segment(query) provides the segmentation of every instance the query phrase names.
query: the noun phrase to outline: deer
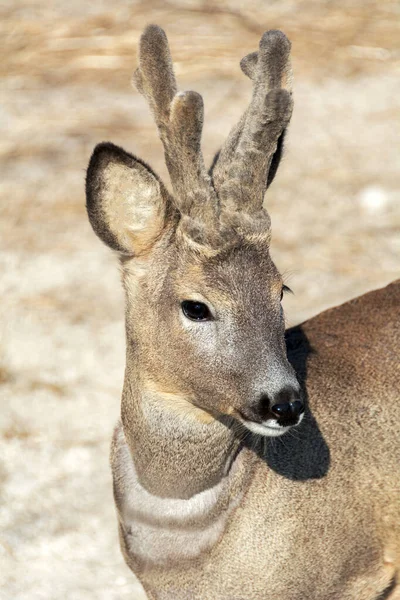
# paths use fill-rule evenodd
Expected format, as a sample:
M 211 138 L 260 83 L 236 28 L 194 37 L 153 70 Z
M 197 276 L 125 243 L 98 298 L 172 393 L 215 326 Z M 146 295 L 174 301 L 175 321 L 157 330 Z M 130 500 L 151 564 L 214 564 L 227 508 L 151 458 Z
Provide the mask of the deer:
M 400 598 L 400 437 L 399 318 L 400 280 L 331 309 L 287 330 L 281 300 L 287 289 L 270 255 L 271 223 L 263 199 L 278 170 L 293 106 L 290 42 L 282 31 L 270 30 L 263 34 L 258 49 L 241 60 L 241 69 L 253 84 L 251 101 L 207 171 L 200 148 L 204 113 L 202 97 L 194 91 L 178 92 L 166 33 L 157 25 L 148 25 L 141 37 L 134 83 L 150 105 L 163 144 L 172 193 L 146 162 L 110 143 L 101 143 L 94 149 L 86 175 L 87 214 L 96 235 L 119 256 L 126 301 L 126 364 L 120 418 L 114 431 L 111 449 L 111 467 L 121 549 L 127 565 L 139 579 L 150 600 L 376 600 Z

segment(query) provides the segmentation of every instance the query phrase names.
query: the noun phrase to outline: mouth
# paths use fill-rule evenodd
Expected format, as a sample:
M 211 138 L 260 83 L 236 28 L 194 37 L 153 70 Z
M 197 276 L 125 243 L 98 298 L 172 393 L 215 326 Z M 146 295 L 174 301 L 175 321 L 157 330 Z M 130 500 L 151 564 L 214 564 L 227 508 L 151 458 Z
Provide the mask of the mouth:
M 278 437 L 284 434 L 291 429 L 291 428 L 300 424 L 302 420 L 304 415 L 302 413 L 298 419 L 297 423 L 289 425 L 283 425 L 279 424 L 277 420 L 273 419 L 269 419 L 260 423 L 253 422 L 242 417 L 241 416 L 240 420 L 244 426 L 252 432 L 262 436 L 271 437 Z

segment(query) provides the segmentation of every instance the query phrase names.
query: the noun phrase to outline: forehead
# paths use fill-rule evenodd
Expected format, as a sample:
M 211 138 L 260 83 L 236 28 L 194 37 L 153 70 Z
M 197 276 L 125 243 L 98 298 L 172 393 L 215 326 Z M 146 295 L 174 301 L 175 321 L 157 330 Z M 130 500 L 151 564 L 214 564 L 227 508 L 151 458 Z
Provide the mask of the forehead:
M 259 297 L 266 298 L 280 293 L 282 282 L 280 274 L 272 260 L 267 247 L 261 247 L 244 246 L 230 249 L 212 257 L 198 256 L 192 256 L 182 262 L 179 268 L 178 291 L 185 292 L 194 291 L 197 286 L 198 291 L 230 301 L 247 299 L 253 301 Z

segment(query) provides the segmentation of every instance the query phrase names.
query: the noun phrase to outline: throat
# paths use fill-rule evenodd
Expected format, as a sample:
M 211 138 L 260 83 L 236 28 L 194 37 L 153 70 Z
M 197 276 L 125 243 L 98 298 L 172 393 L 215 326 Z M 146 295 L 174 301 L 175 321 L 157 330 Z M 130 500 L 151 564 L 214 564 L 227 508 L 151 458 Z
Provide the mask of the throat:
M 160 498 L 188 499 L 196 495 L 216 487 L 228 474 L 239 448 L 239 439 L 233 430 L 184 399 L 173 394 L 161 394 L 147 390 L 133 397 L 130 388 L 128 393 L 125 387 L 122 404 L 122 420 L 125 437 L 130 450 L 138 482 L 149 493 Z

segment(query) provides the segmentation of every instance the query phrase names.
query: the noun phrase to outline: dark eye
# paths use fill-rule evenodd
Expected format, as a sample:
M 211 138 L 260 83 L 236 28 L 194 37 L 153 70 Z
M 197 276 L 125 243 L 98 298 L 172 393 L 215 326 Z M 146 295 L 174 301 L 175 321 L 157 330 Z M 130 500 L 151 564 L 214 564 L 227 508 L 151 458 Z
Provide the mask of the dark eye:
M 211 314 L 206 304 L 199 302 L 186 300 L 181 303 L 182 310 L 185 316 L 191 320 L 198 321 L 203 321 L 211 319 Z
M 285 293 L 293 293 L 291 289 L 288 286 L 284 285 L 282 287 L 280 299 L 282 302 L 283 297 Z

